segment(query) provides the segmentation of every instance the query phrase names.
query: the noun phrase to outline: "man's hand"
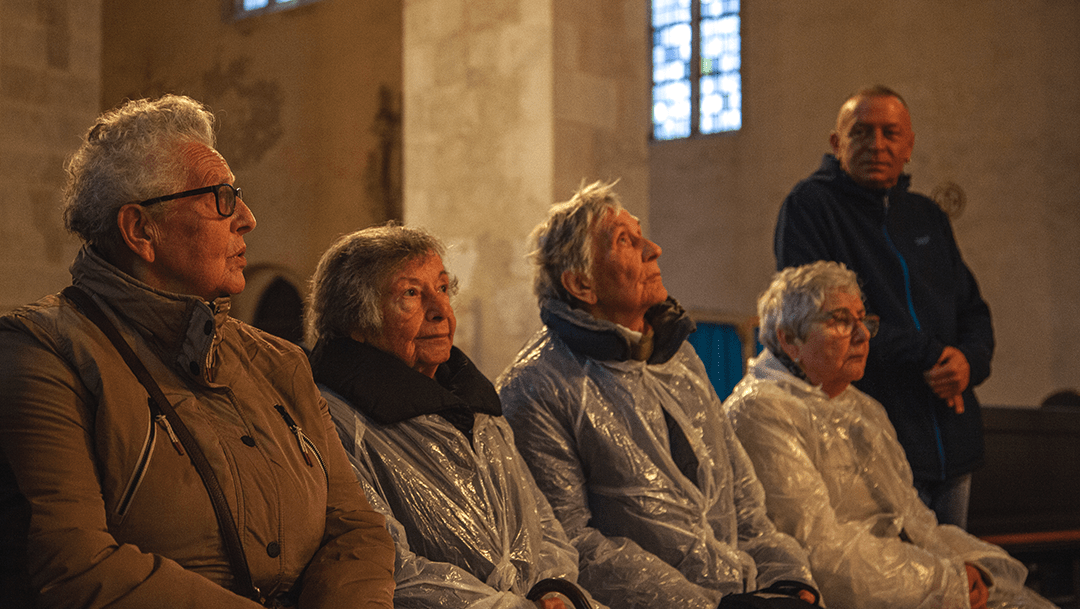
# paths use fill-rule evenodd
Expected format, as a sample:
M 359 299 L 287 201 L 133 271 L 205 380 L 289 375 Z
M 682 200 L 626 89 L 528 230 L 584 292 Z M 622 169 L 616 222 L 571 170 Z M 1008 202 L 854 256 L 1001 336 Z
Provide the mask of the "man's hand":
M 970 564 L 965 563 L 969 587 L 969 599 L 971 609 L 986 609 L 988 598 L 988 590 L 986 585 L 978 568 Z
M 947 402 L 949 407 L 955 410 L 959 415 L 965 411 L 961 394 L 968 386 L 970 379 L 970 366 L 962 352 L 957 348 L 950 346 L 946 346 L 936 364 L 923 374 L 926 381 L 936 395 Z

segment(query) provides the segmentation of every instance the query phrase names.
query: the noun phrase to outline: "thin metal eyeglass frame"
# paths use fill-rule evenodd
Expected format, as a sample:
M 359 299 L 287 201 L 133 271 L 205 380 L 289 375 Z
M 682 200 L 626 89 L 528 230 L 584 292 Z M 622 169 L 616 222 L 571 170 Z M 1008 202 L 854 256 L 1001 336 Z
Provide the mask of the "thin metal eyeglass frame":
M 144 207 L 151 206 L 162 202 L 204 194 L 212 192 L 215 196 L 215 206 L 218 213 L 223 217 L 229 217 L 235 213 L 236 205 L 236 200 L 243 200 L 242 189 L 233 186 L 227 183 L 224 183 L 215 185 L 203 187 L 181 192 L 148 199 L 137 204 Z M 222 187 L 228 187 L 234 194 L 232 209 L 227 213 L 223 212 L 221 205 L 221 197 L 218 190 Z
M 847 329 L 840 334 L 849 337 L 854 333 L 855 328 L 855 324 L 860 323 L 866 327 L 870 338 L 875 337 L 880 328 L 880 317 L 872 314 L 859 318 L 854 317 L 847 309 L 841 308 L 828 311 L 822 312 L 815 316 L 815 320 L 824 322 L 833 321 L 840 325 L 841 328 L 846 327 Z M 835 315 L 840 311 L 851 317 L 849 322 L 836 319 Z

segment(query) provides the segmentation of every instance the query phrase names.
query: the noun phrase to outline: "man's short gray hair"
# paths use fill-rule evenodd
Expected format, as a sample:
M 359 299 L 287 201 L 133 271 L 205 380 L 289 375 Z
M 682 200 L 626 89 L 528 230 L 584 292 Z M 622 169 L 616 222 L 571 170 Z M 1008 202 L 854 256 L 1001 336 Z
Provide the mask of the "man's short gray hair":
M 902 95 L 895 90 L 887 86 L 879 84 L 866 86 L 859 89 L 851 94 L 845 99 L 845 103 L 854 99 L 859 98 L 888 97 L 892 97 L 897 99 L 906 110 L 908 106 Z
M 533 230 L 531 238 L 536 247 L 531 256 L 537 267 L 533 290 L 541 304 L 550 299 L 561 300 L 576 307 L 581 303 L 564 288 L 561 277 L 568 270 L 591 278 L 593 263 L 593 226 L 608 213 L 620 213 L 623 208 L 618 196 L 613 189 L 615 182 L 607 183 L 598 181 L 581 187 L 568 201 L 556 204 L 552 207 L 548 219 Z
M 788 267 L 775 274 L 770 285 L 758 299 L 759 339 L 763 345 L 775 354 L 783 354 L 778 337 L 778 330 L 783 330 L 791 342 L 806 340 L 814 316 L 819 313 L 828 293 L 840 291 L 863 297 L 856 274 L 841 263 L 830 261 L 817 261 L 797 267 Z
M 215 145 L 213 114 L 199 102 L 184 96 L 166 95 L 155 100 L 142 99 L 128 102 L 101 115 L 81 146 L 66 163 L 67 183 L 64 194 L 63 216 L 67 229 L 106 253 L 122 244 L 116 220 L 119 208 L 124 205 L 171 193 L 183 188 L 188 178 L 180 147 L 189 143 L 199 143 L 211 148 Z
M 392 221 L 384 225 L 363 229 L 341 237 L 324 253 L 311 280 L 309 297 L 305 313 L 305 323 L 309 345 L 339 337 L 347 337 L 357 332 L 366 337 L 378 335 L 382 329 L 381 301 L 386 284 L 394 272 L 407 262 L 434 254 L 443 256 L 446 248 L 438 238 L 421 229 L 401 226 Z M 456 282 L 451 282 L 451 294 L 456 288 Z

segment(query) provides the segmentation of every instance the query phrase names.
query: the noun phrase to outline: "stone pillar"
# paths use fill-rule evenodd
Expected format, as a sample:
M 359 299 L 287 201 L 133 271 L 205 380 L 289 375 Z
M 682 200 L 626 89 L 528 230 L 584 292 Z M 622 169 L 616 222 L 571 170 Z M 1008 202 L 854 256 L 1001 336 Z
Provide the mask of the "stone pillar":
M 101 0 L 42 0 L 35 2 L 0 0 L 0 116 L 4 117 L 0 135 L 0 310 L 7 310 L 63 288 L 71 282 L 68 267 L 79 243 L 64 230 L 59 206 L 65 178 L 63 166 L 99 112 L 101 25 Z
M 447 268 L 459 279 L 461 290 L 454 303 L 458 324 L 456 342 L 492 380 L 510 363 L 524 342 L 541 326 L 533 293 L 528 234 L 544 218 L 551 203 L 568 199 L 581 181 L 622 179 L 617 189 L 629 210 L 646 220 L 648 187 L 647 148 L 649 105 L 646 7 L 641 1 L 609 0 L 581 3 L 574 0 L 404 0 L 404 217 L 407 224 L 427 228 L 448 243 Z

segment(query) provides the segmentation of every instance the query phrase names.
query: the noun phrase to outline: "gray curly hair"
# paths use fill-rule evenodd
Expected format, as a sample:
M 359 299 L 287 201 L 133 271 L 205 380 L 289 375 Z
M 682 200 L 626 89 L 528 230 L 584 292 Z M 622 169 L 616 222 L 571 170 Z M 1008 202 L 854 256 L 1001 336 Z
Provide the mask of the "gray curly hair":
M 819 312 L 828 294 L 835 291 L 842 291 L 863 297 L 856 274 L 841 263 L 830 261 L 818 261 L 797 267 L 788 267 L 775 274 L 769 286 L 760 296 L 757 304 L 760 323 L 759 341 L 774 354 L 783 354 L 778 337 L 778 330 L 783 330 L 786 335 L 798 341 L 804 341 L 808 335 L 813 317 Z
M 383 289 L 393 273 L 403 265 L 413 260 L 435 254 L 441 257 L 445 254 L 445 247 L 439 239 L 422 229 L 402 226 L 392 221 L 384 225 L 366 228 L 343 236 L 336 240 L 322 256 L 310 283 L 310 292 L 305 312 L 305 326 L 309 345 L 337 337 L 347 337 L 357 331 L 366 337 L 381 333 L 383 323 L 381 303 Z M 456 294 L 457 282 L 451 278 L 451 295 Z
M 580 301 L 569 293 L 562 284 L 562 274 L 567 271 L 579 273 L 591 278 L 593 262 L 593 242 L 592 229 L 596 222 L 608 213 L 620 213 L 623 209 L 620 199 L 613 189 L 616 182 L 605 183 L 598 181 L 580 187 L 570 200 L 555 204 L 551 209 L 548 219 L 533 230 L 530 238 L 536 247 L 530 256 L 537 267 L 534 283 L 534 292 L 541 304 L 550 299 L 561 300 L 573 306 L 580 306 Z
M 118 211 L 123 205 L 170 193 L 183 188 L 188 177 L 180 150 L 183 144 L 200 143 L 214 149 L 214 115 L 202 104 L 186 96 L 167 95 L 154 100 L 142 99 L 128 102 L 101 115 L 81 146 L 66 163 L 67 183 L 64 194 L 63 217 L 68 230 L 107 254 L 122 244 L 116 220 Z

